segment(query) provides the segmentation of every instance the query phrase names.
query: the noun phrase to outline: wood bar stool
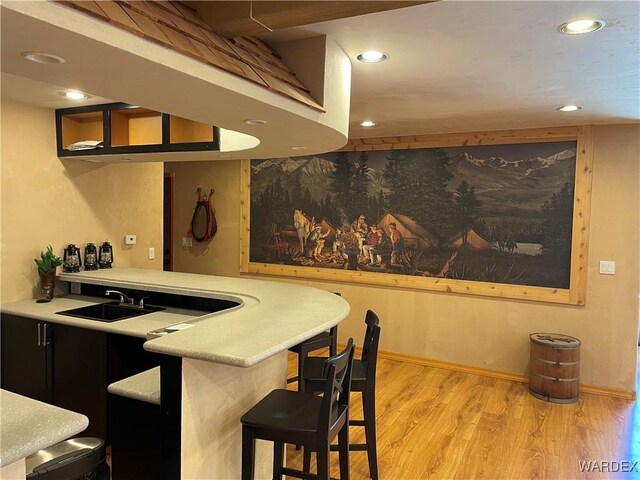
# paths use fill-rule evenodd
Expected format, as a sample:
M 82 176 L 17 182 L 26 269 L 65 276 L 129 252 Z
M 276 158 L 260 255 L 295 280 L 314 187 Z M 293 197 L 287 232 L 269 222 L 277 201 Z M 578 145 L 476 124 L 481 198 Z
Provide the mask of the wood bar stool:
M 298 375 L 287 379 L 287 384 L 298 381 L 298 392 L 304 391 L 304 382 L 299 382 L 300 374 L 304 369 L 304 365 L 305 361 L 311 352 L 324 348 L 329 348 L 329 357 L 335 356 L 337 351 L 337 325 L 328 330 L 287 349 L 298 355 Z M 339 292 L 334 292 L 336 295 L 341 296 Z
M 375 407 L 376 371 L 380 333 L 379 318 L 374 312 L 368 310 L 365 318 L 366 328 L 362 350 L 361 359 L 354 359 L 353 364 L 351 391 L 362 393 L 363 411 L 363 419 L 349 419 L 349 426 L 355 426 L 364 427 L 366 443 L 362 444 L 349 444 L 349 451 L 367 451 L 370 475 L 373 480 L 378 480 Z M 320 357 L 309 357 L 305 363 L 305 369 L 302 374 L 306 392 L 321 392 L 322 386 L 316 379 L 322 371 L 323 363 L 327 359 Z M 310 463 L 310 451 L 305 448 L 303 470 L 308 471 Z
M 271 392 L 241 417 L 242 429 L 242 480 L 254 480 L 255 439 L 274 441 L 273 479 L 281 479 L 285 475 L 306 479 L 313 478 L 329 480 L 329 458 L 331 442 L 337 435 L 340 460 L 340 480 L 349 480 L 349 442 L 348 438 L 349 422 L 349 400 L 353 355 L 353 340 L 349 339 L 346 348 L 338 354 L 325 360 L 321 372 L 321 378 L 314 379 L 324 396 L 320 397 L 313 394 L 280 389 Z M 301 471 L 283 467 L 284 443 L 301 445 L 317 452 L 317 475 L 312 475 Z

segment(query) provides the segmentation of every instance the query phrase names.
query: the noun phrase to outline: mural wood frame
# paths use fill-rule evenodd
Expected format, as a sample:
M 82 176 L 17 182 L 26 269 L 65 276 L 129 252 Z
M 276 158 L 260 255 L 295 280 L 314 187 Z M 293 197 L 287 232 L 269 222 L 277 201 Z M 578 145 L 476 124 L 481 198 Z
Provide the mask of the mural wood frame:
M 251 160 L 241 161 L 241 229 L 240 272 L 244 273 L 324 281 L 331 281 L 449 293 L 478 295 L 492 297 L 576 305 L 585 305 L 587 282 L 590 210 L 593 160 L 594 130 L 592 126 L 583 126 L 473 133 L 389 137 L 351 140 L 341 151 L 373 151 L 492 145 L 511 145 L 515 144 L 572 141 L 576 141 L 575 173 L 573 189 L 573 215 L 571 231 L 571 243 L 569 288 L 520 285 L 483 281 L 383 273 L 367 271 L 313 267 L 272 263 L 250 262 L 250 251 Z

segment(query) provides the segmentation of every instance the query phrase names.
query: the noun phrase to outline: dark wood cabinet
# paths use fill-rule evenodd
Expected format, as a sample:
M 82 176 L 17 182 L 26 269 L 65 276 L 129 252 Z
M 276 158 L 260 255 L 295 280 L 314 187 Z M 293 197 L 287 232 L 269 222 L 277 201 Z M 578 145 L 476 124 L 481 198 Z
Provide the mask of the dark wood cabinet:
M 43 328 L 44 322 L 5 314 L 0 317 L 1 331 L 0 337 L 1 359 L 0 363 L 1 367 L 0 374 L 2 388 L 46 403 L 52 403 L 52 381 L 51 366 L 52 348 L 49 340 L 52 330 Z
M 12 315 L 3 314 L 0 318 L 1 330 L 1 342 L 2 388 L 22 395 L 86 415 L 90 421 L 89 426 L 81 435 L 107 439 L 107 337 L 105 333 L 40 321 Z
M 1 388 L 86 415 L 89 419 L 89 427 L 80 435 L 109 439 L 108 426 L 109 396 L 106 390 L 109 384 L 158 365 L 158 356 L 143 349 L 144 339 L 111 334 L 99 331 L 45 322 L 3 313 L 0 317 L 1 338 Z
M 86 415 L 91 420 L 88 427 L 81 436 L 90 436 L 107 439 L 107 397 L 106 393 L 108 385 L 107 354 L 107 333 L 55 324 L 53 328 L 52 348 L 52 366 L 53 404 L 60 407 Z

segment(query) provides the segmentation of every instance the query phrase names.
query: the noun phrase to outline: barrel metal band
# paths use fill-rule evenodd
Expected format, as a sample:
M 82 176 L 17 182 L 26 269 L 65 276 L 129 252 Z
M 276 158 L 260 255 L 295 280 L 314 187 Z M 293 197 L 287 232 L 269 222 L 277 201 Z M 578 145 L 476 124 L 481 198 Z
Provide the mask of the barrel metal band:
M 557 365 L 565 366 L 578 365 L 581 363 L 579 361 L 571 362 L 560 362 L 549 360 L 548 360 L 537 358 L 534 359 L 542 363 Z
M 532 374 L 540 377 L 545 379 L 557 381 L 562 382 L 578 381 L 580 377 L 568 378 L 558 378 L 540 374 L 535 372 L 532 372 Z

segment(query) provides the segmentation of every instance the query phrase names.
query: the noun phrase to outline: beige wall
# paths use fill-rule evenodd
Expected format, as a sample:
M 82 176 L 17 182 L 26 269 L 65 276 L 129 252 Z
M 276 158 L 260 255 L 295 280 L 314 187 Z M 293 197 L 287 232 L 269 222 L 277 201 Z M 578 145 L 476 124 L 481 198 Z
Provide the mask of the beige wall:
M 213 162 L 178 162 L 165 164 L 165 173 L 175 173 L 173 238 L 174 252 L 174 271 L 232 276 L 239 276 L 239 258 L 240 254 L 239 233 L 240 203 L 240 172 L 239 161 L 217 161 Z M 200 243 L 193 240 L 192 247 L 182 247 L 182 239 L 188 234 L 197 199 L 196 190 L 199 186 L 207 193 L 212 187 L 215 191 L 212 204 L 215 210 L 218 232 L 210 241 Z
M 535 332 L 562 332 L 582 339 L 582 383 L 614 389 L 634 390 L 637 347 L 639 275 L 639 229 L 640 125 L 622 125 L 596 127 L 587 302 L 586 307 L 579 307 L 377 287 L 301 280 L 297 282 L 343 293 L 353 309 L 351 315 L 340 327 L 341 340 L 352 336 L 360 341 L 363 333 L 363 319 L 366 309 L 371 308 L 380 315 L 383 327 L 381 350 L 520 374 L 526 374 L 529 351 L 529 334 Z M 207 248 L 175 249 L 175 270 L 230 275 L 239 275 L 240 162 L 208 162 L 166 166 L 176 173 L 176 190 L 184 189 L 189 194 L 176 197 L 176 223 L 186 232 L 194 204 L 193 190 L 197 184 L 213 185 L 217 190 L 215 206 L 224 226 Z M 616 276 L 598 275 L 598 262 L 603 259 L 616 261 Z
M 68 243 L 74 243 L 83 250 L 87 242 L 100 243 L 109 238 L 114 247 L 115 265 L 162 269 L 162 163 L 130 164 L 102 164 L 73 160 L 61 160 L 56 156 L 54 111 L 3 99 L 1 106 L 1 252 L 1 302 L 34 298 L 38 290 L 37 268 L 33 260 L 50 243 L 59 256 Z M 137 234 L 137 245 L 125 247 L 123 240 L 125 234 Z M 148 247 L 156 247 L 156 260 L 147 260 Z

